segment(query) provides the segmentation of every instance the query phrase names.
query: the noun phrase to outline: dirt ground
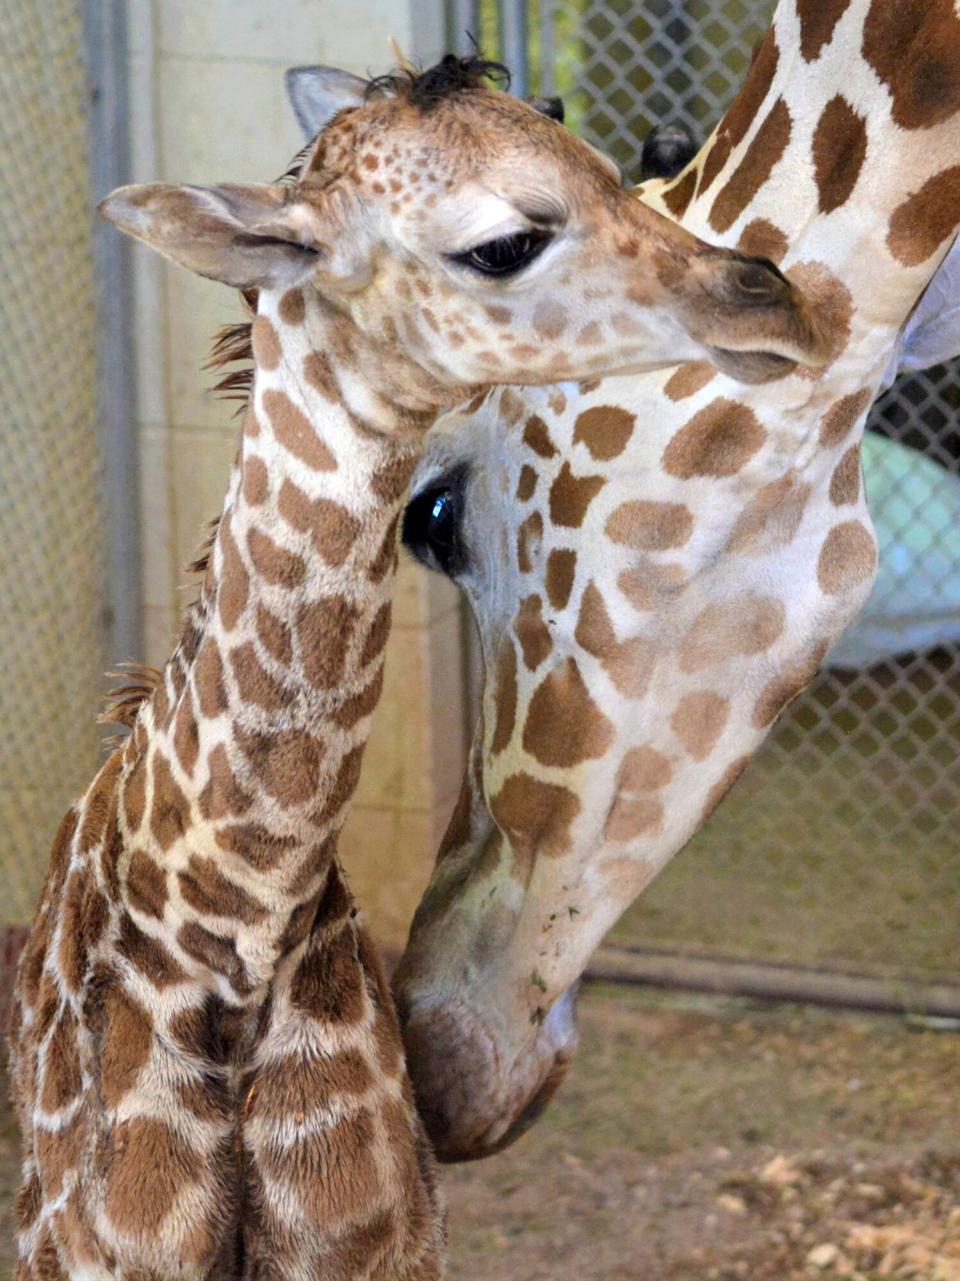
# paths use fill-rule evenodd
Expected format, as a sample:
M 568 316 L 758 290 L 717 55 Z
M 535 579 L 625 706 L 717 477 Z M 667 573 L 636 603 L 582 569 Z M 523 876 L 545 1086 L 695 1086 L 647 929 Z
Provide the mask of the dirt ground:
M 446 1170 L 451 1230 L 451 1281 L 881 1281 L 960 1281 L 960 1034 L 911 1026 L 902 1019 L 830 1014 L 805 1008 L 703 998 L 662 997 L 634 989 L 593 985 L 581 998 L 582 1047 L 573 1071 L 547 1116 L 511 1150 L 485 1162 Z M 16 1128 L 6 1115 L 0 1128 L 0 1277 L 11 1275 L 11 1204 L 16 1178 Z
M 912 1281 L 960 1281 L 960 1035 L 911 1027 L 901 1019 L 830 1014 L 805 1008 L 699 998 L 666 999 L 632 989 L 593 986 L 581 1000 L 582 1047 L 570 1078 L 542 1122 L 506 1154 L 448 1172 L 453 1281 L 771 1281 L 908 1278 Z

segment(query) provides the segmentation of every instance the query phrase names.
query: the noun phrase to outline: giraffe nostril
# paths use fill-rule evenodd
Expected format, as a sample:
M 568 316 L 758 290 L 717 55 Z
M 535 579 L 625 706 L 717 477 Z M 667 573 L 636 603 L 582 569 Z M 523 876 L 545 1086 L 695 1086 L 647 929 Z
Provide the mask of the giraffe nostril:
M 729 260 L 708 286 L 708 291 L 717 301 L 740 308 L 747 307 L 770 307 L 791 303 L 794 298 L 793 288 L 787 279 L 771 261 L 761 258 L 750 258 L 737 256 Z

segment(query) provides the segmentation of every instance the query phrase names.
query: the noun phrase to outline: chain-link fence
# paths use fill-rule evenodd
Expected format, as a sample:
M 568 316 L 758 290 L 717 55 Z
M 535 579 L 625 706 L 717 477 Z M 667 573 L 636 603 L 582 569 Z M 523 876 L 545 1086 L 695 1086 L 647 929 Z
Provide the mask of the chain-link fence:
M 880 576 L 864 615 L 834 652 L 813 687 L 786 712 L 736 789 L 706 826 L 618 925 L 612 941 L 626 946 L 855 971 L 894 979 L 960 976 L 957 922 L 960 899 L 960 423 L 960 367 L 953 363 L 899 381 L 874 407 L 864 453 L 866 487 L 881 544 Z M 569 123 L 636 176 L 644 135 L 654 123 L 679 123 L 703 140 L 731 100 L 749 65 L 752 49 L 769 24 L 774 0 L 582 0 L 578 3 L 503 1 L 499 7 L 461 0 L 450 8 L 450 38 L 460 45 L 465 29 L 479 34 L 484 52 L 496 52 L 518 69 L 521 91 L 563 93 Z
M 0 407 L 0 831 L 1 923 L 29 921 L 55 829 L 70 800 L 85 786 L 99 762 L 99 740 L 94 718 L 102 685 L 107 594 L 104 561 L 104 510 L 97 442 L 97 390 L 87 122 L 88 106 L 82 15 L 78 0 L 0 0 L 0 279 Z

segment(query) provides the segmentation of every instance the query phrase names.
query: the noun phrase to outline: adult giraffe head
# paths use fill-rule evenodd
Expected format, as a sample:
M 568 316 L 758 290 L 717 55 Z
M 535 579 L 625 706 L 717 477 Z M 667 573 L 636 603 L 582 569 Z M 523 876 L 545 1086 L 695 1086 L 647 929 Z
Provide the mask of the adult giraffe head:
M 875 542 L 861 486 L 859 444 L 864 418 L 908 320 L 930 319 L 917 303 L 956 233 L 960 215 L 960 28 L 952 0 L 783 0 L 740 95 L 700 155 L 674 180 L 641 187 L 641 201 L 671 212 L 691 230 L 772 259 L 817 302 L 828 323 L 831 361 L 816 377 L 804 370 L 764 388 L 740 388 L 702 361 L 632 378 L 491 395 L 476 412 L 446 419 L 418 470 L 405 522 L 407 543 L 422 560 L 454 577 L 471 600 L 479 627 L 486 671 L 482 710 L 466 780 L 395 981 L 418 1103 L 443 1158 L 483 1156 L 519 1134 L 548 1100 L 575 1048 L 574 991 L 592 950 L 628 904 L 707 817 L 745 766 L 784 705 L 808 683 L 825 651 L 861 609 L 875 571 Z M 955 324 L 926 349 L 931 362 L 960 348 Z
M 289 289 L 311 285 L 364 332 L 395 348 L 398 344 L 438 403 L 454 404 L 465 388 L 508 382 L 531 383 L 662 365 L 680 356 L 710 359 L 748 381 L 780 376 L 797 362 L 823 363 L 826 349 L 820 329 L 798 290 L 764 259 L 713 248 L 622 191 L 616 167 L 534 107 L 483 86 L 498 64 L 449 56 L 429 71 L 385 76 L 369 83 L 328 68 L 298 68 L 288 80 L 301 122 L 314 140 L 286 184 L 201 187 L 157 184 L 119 189 L 101 205 L 106 217 L 184 266 L 238 287 Z

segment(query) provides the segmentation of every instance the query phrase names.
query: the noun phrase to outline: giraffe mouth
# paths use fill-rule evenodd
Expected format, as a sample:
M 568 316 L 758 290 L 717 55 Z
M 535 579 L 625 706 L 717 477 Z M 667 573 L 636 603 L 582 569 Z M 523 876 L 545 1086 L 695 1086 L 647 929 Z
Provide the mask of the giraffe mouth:
M 457 1163 L 485 1158 L 510 1146 L 536 1122 L 560 1086 L 574 1057 L 578 1041 L 575 1013 L 577 984 L 556 1001 L 531 1041 L 510 1045 L 504 1028 L 497 1035 L 473 1007 L 459 1002 L 410 1006 L 398 999 L 410 1074 L 421 1117 L 440 1162 Z
M 755 351 L 740 351 L 710 346 L 708 350 L 712 361 L 721 372 L 729 375 L 746 384 L 761 384 L 777 380 L 791 374 L 798 366 L 798 362 L 788 357 L 773 352 Z

